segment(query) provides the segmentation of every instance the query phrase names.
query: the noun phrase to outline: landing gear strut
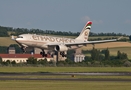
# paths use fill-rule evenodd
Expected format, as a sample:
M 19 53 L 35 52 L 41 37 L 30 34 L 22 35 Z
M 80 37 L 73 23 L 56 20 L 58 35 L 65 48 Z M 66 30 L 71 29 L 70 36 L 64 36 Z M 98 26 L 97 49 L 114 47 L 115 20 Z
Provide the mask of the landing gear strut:
M 95 48 L 95 44 L 91 44 L 93 45 L 93 48 Z
M 25 52 L 26 54 L 26 47 L 21 47 L 21 48 L 24 54 Z
M 41 57 L 47 57 L 47 53 L 46 55 L 44 50 L 41 50 L 43 51 L 39 53 L 43 56 Z

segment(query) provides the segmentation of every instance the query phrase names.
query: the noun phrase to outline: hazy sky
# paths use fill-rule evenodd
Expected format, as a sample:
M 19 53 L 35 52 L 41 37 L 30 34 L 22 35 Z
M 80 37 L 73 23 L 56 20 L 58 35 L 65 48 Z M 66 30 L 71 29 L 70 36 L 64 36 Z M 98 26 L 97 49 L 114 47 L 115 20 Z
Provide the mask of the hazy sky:
M 24 28 L 33 29 L 31 28 L 38 29 L 46 30 L 65 31 L 80 32 L 86 23 L 89 20 L 93 22 L 92 28 L 91 31 L 95 33 L 99 33 L 102 32 L 106 33 L 110 32 L 121 33 L 129 35 L 131 35 L 131 0 L 0 0 L 0 26 L 4 26 L 16 28 Z

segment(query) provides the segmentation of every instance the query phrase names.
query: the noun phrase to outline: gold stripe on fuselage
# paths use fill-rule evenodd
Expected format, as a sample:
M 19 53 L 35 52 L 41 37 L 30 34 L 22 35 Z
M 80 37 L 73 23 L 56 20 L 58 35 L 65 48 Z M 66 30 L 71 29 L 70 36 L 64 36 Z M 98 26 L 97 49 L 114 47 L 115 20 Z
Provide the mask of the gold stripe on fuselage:
M 33 40 L 40 41 L 45 41 L 49 42 L 47 41 L 51 42 L 64 43 L 75 43 L 75 40 L 74 39 L 66 38 L 53 37 L 45 36 L 35 35 L 33 35 L 31 36 Z

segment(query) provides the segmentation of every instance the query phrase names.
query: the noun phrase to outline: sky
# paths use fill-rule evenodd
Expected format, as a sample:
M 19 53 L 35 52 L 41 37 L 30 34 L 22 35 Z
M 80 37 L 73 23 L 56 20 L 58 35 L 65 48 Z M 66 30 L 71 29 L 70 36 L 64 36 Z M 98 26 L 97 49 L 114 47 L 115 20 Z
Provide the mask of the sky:
M 17 28 L 37 29 L 45 30 L 64 31 L 79 32 L 82 30 L 88 20 L 93 22 L 91 32 L 98 33 L 102 33 L 100 32 L 107 33 L 112 33 L 112 32 L 116 33 L 120 33 L 124 34 L 131 35 L 131 0 L 0 0 L 0 26 L 3 26 Z

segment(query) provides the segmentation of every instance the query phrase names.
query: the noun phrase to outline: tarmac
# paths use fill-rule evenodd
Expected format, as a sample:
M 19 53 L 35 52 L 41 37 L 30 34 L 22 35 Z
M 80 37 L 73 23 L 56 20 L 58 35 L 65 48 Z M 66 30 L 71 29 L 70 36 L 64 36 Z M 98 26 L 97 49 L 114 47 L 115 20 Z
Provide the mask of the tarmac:
M 77 72 L 79 73 L 74 72 L 76 73 L 72 72 L 54 73 L 46 72 L 42 72 L 28 73 L 29 72 L 25 73 L 10 73 L 0 72 L 0 80 L 36 80 L 49 81 L 47 80 L 54 81 L 126 81 L 131 82 L 131 79 L 124 79 L 114 78 L 116 79 L 108 78 L 76 78 L 74 77 L 78 75 L 93 76 L 131 76 L 131 72 L 116 72 L 118 73 L 114 72 L 110 72 L 112 73 L 106 72 L 108 73 L 104 72 L 102 73 L 98 72 L 90 73 L 83 72 L 85 73 L 81 73 Z M 65 75 L 69 75 L 73 77 L 71 78 L 42 78 L 38 77 L 40 78 L 32 77 L 36 75 L 41 76 L 48 75 L 46 76 L 51 75 L 56 76 L 58 75 L 60 76 Z M 24 77 L 26 76 L 31 76 L 29 77 Z M 17 77 L 20 76 L 19 78 Z

